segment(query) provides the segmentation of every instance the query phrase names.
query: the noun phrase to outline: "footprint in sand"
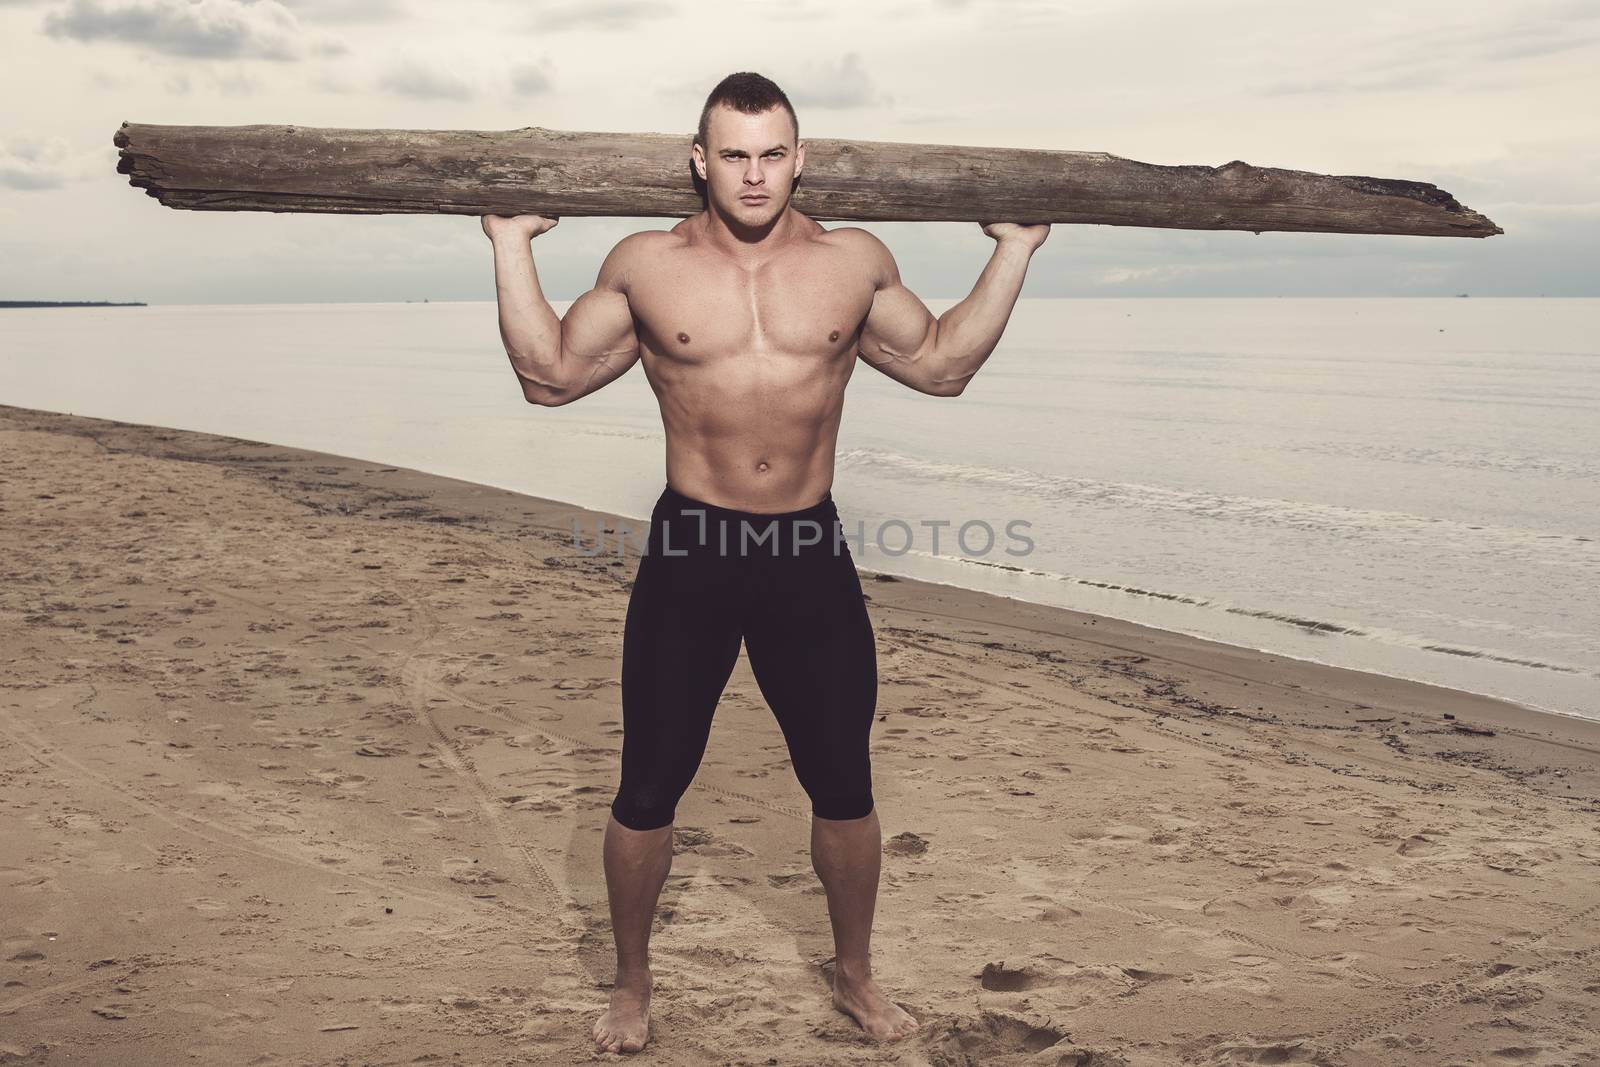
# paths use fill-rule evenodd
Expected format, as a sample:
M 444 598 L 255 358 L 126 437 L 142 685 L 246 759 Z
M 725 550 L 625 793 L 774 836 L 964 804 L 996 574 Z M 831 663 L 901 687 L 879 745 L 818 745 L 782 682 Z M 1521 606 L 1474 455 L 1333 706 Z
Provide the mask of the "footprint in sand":
M 566 700 L 590 699 L 597 690 L 613 685 L 620 686 L 620 682 L 610 679 L 562 679 L 553 683 L 549 688 L 558 691 L 557 699 Z
M 449 821 L 468 818 L 472 813 L 472 809 L 462 808 L 445 808 L 437 807 L 428 810 L 414 809 L 405 809 L 398 812 L 401 817 L 409 820 L 411 829 L 418 833 L 431 833 L 439 831 L 439 820 Z
M 1281 1064 L 1322 1062 L 1316 1049 L 1303 1042 L 1284 1042 L 1260 1044 L 1243 1042 L 1218 1045 L 1208 1050 L 1209 1054 L 1208 1061 L 1253 1064 Z
M 507 879 L 479 861 L 470 857 L 446 857 L 441 865 L 445 874 L 451 881 L 465 885 L 487 885 L 505 883 Z
M 1073 1046 L 1065 1030 L 1050 1023 L 1037 1023 L 1017 1016 L 984 1009 L 975 1020 L 959 1020 L 937 1043 L 938 1062 L 963 1063 L 990 1063 L 1011 1062 L 1019 1053 L 1042 1054 L 1036 1062 L 1054 1067 L 1076 1067 L 1089 1064 L 1104 1064 L 1108 1067 L 1117 1067 L 1127 1061 L 1113 1053 Z
M 1027 966 L 1012 968 L 1008 968 L 1003 960 L 998 963 L 986 963 L 978 976 L 982 988 L 993 991 L 1012 992 L 1028 990 L 1039 986 L 1051 984 L 1056 980 L 1054 975 L 1042 969 Z
M 432 1011 L 432 1004 L 407 998 L 391 996 L 384 996 L 377 1002 L 377 1007 L 380 1012 L 386 1014 L 413 1014 Z
M 322 768 L 310 771 L 307 776 L 307 780 L 328 788 L 350 791 L 359 790 L 371 781 L 364 775 L 343 772 L 334 768 Z
M 675 852 L 722 856 L 752 856 L 753 852 L 736 842 L 720 839 L 708 829 L 690 826 L 674 827 L 673 840 Z
M 556 813 L 565 810 L 563 805 L 549 798 L 539 795 L 533 795 L 511 794 L 500 798 L 502 802 L 506 804 L 509 810 L 544 813 Z
M 781 874 L 768 874 L 767 879 L 769 885 L 775 888 L 790 888 L 797 885 L 806 885 L 813 886 L 821 884 L 812 871 L 801 871 Z
M 896 835 L 884 844 L 883 851 L 888 854 L 905 856 L 922 855 L 928 851 L 928 843 L 926 839 L 915 833 L 907 831 Z
M 1130 978 L 1137 982 L 1145 983 L 1168 980 L 1177 977 L 1175 974 L 1150 969 L 1135 967 L 1119 967 L 1121 971 Z
M 1420 834 L 1416 834 L 1407 838 L 1398 846 L 1397 851 L 1400 855 L 1411 857 L 1422 857 L 1434 855 L 1444 850 L 1444 846 L 1433 840 Z
M 375 758 L 381 758 L 405 755 L 409 754 L 409 750 L 404 745 L 380 743 L 373 742 L 361 746 L 354 750 L 356 755 Z
M 1251 954 L 1244 954 L 1231 957 L 1229 961 L 1239 966 L 1250 967 L 1260 967 L 1273 963 L 1269 957 Z
M 31 892 L 53 892 L 57 885 L 53 877 L 41 871 L 14 867 L 0 867 L 0 888 L 8 890 L 21 890 Z

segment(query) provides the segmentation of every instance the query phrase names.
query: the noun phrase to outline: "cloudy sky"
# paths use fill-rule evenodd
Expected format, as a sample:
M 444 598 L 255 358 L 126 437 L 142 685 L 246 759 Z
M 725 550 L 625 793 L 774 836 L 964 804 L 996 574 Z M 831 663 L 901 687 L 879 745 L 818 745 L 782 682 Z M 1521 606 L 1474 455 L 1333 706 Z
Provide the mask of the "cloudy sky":
M 105 299 L 176 303 L 493 299 L 492 256 L 475 218 L 186 212 L 163 208 L 116 174 L 112 136 L 120 123 L 216 124 L 690 132 L 709 88 L 733 70 L 759 70 L 786 88 L 809 136 L 1102 151 L 1160 164 L 1253 164 L 1434 182 L 1508 231 L 1488 240 L 1239 233 L 1058 225 L 1033 262 L 1024 296 L 1600 295 L 1600 8 L 1600 0 L 1285 3 L 1280 0 L 754 0 L 724 5 L 678 0 L 454 0 L 0 0 L 0 94 L 0 299 Z M 963 297 L 993 246 L 974 223 L 867 223 L 894 250 L 907 284 L 926 299 Z M 566 301 L 590 287 L 604 253 L 627 231 L 669 228 L 673 219 L 568 219 L 533 246 L 547 296 Z

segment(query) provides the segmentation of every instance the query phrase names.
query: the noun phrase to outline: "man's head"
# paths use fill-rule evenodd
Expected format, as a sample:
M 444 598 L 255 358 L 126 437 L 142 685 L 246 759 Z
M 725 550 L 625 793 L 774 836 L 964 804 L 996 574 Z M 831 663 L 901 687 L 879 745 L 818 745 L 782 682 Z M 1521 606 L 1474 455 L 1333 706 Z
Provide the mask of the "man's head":
M 740 72 L 725 77 L 710 93 L 703 108 L 692 152 L 695 171 L 707 186 L 708 207 L 713 205 L 724 215 L 752 227 L 773 221 L 787 209 L 789 198 L 804 161 L 804 144 L 798 140 L 798 119 L 786 95 L 776 84 L 758 73 Z M 765 194 L 766 200 L 753 199 L 756 194 Z

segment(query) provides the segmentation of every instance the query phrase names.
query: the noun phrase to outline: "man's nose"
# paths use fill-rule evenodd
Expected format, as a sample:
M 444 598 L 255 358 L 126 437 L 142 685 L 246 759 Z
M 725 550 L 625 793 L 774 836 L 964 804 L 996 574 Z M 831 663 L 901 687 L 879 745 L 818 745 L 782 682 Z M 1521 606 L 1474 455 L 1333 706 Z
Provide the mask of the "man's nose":
M 744 180 L 746 184 L 759 185 L 763 183 L 763 175 L 758 162 L 752 162 L 751 166 L 747 168 Z

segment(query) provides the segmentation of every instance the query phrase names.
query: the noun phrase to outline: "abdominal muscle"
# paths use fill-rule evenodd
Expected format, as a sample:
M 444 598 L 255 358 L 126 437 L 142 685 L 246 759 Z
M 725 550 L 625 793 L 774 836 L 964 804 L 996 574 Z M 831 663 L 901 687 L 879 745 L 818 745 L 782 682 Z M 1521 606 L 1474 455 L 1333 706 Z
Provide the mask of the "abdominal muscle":
M 731 360 L 684 367 L 651 376 L 661 405 L 666 441 L 666 480 L 672 488 L 691 498 L 730 509 L 762 513 L 797 511 L 817 503 L 831 490 L 843 392 L 854 359 L 842 361 L 816 357 L 774 357 L 769 353 L 746 358 L 749 373 L 737 373 Z M 658 377 L 672 379 L 657 386 Z

